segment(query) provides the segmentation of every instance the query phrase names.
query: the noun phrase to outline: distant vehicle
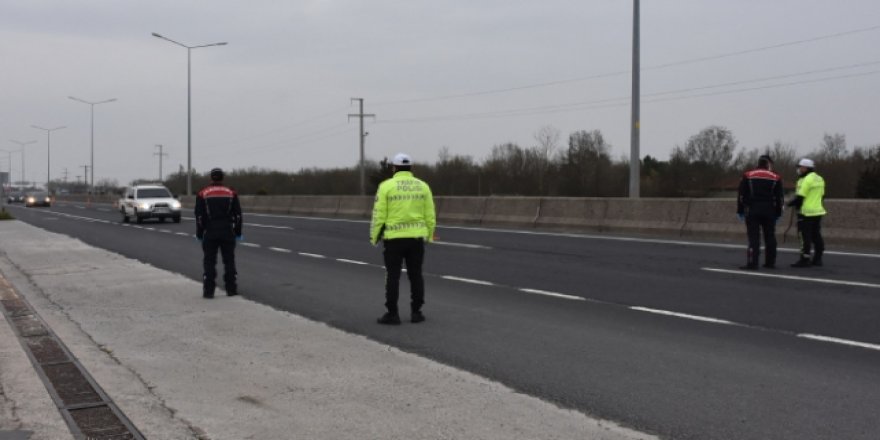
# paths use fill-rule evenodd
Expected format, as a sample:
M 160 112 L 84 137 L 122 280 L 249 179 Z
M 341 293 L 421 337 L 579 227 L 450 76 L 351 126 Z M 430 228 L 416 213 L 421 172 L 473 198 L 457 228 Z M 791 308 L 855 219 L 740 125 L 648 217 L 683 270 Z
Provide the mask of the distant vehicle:
M 176 223 L 181 223 L 181 204 L 167 188 L 161 185 L 136 185 L 125 189 L 122 197 L 118 203 L 123 222 L 127 223 L 133 218 L 140 224 L 145 219 L 155 218 L 162 222 L 168 217 Z
M 35 207 L 39 206 L 46 207 L 51 207 L 52 200 L 49 194 L 45 192 L 33 192 L 27 194 L 24 201 L 26 207 Z
M 7 202 L 10 203 L 24 203 L 25 201 L 25 194 L 22 192 L 12 192 L 14 193 L 10 193 L 7 197 Z

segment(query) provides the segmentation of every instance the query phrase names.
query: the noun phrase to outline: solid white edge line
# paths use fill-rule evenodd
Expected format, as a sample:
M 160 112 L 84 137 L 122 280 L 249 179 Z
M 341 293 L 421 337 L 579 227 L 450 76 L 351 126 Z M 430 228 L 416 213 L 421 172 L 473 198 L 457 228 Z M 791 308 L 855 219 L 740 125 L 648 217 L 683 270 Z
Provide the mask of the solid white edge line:
M 292 253 L 292 251 L 288 249 L 281 248 L 275 247 L 269 247 L 268 249 L 279 252 L 286 253 Z
M 340 262 L 345 263 L 360 265 L 368 265 L 369 263 L 361 261 L 337 258 L 336 261 Z
M 440 277 L 449 280 L 463 282 L 473 284 L 483 285 L 490 286 L 495 285 L 491 282 L 460 277 L 445 275 Z
M 771 274 L 751 271 L 733 270 L 703 267 L 702 270 L 714 272 L 750 276 L 785 279 L 789 280 L 806 281 L 828 284 L 834 284 L 852 286 L 874 288 L 880 288 L 880 284 L 876 284 L 861 282 L 841 280 L 825 279 L 821 278 L 805 277 L 791 275 Z
M 880 351 L 880 345 L 861 342 L 837 338 L 818 335 L 805 333 L 801 333 L 796 335 L 797 337 L 814 340 L 825 342 L 829 342 L 833 343 L 870 349 Z
M 523 292 L 530 293 L 559 298 L 571 300 L 585 301 L 585 298 L 553 292 L 546 291 L 535 289 L 523 288 L 518 289 Z
M 327 258 L 323 255 L 319 254 L 308 253 L 302 252 L 298 252 L 299 255 L 312 258 L 322 259 Z
M 712 323 L 728 325 L 739 325 L 730 321 L 696 315 L 687 314 L 662 310 L 636 306 L 630 306 L 630 310 L 640 311 L 657 314 L 682 318 Z

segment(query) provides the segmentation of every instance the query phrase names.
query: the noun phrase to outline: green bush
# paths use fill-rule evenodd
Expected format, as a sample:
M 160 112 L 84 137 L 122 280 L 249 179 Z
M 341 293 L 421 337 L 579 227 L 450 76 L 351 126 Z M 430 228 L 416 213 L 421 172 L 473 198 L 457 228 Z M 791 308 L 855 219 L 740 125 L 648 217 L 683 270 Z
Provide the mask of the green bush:
M 5 210 L 5 208 L 0 208 L 0 220 L 13 220 L 14 218 L 10 213 Z

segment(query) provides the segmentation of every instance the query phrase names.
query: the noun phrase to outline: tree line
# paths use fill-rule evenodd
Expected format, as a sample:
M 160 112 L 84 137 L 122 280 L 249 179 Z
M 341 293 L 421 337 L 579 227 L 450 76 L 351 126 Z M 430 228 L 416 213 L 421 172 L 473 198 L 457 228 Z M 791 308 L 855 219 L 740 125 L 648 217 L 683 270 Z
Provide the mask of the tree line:
M 626 197 L 628 192 L 629 158 L 613 158 L 612 148 L 599 130 L 572 132 L 563 145 L 561 131 L 547 125 L 534 133 L 534 144 L 525 147 L 511 142 L 495 145 L 488 156 L 479 161 L 468 155 L 451 154 L 446 147 L 440 148 L 436 162 L 416 161 L 415 174 L 430 184 L 436 196 L 489 196 Z M 723 126 L 709 126 L 692 136 L 682 145 L 676 146 L 665 160 L 648 155 L 641 159 L 641 196 L 646 197 L 733 197 L 743 172 L 754 167 L 762 154 L 769 154 L 774 162 L 774 169 L 783 176 L 787 191 L 793 189 L 796 180 L 795 169 L 800 157 L 809 157 L 817 163 L 816 171 L 826 179 L 826 196 L 834 198 L 880 198 L 880 145 L 847 148 L 844 134 L 826 134 L 808 154 L 800 155 L 794 145 L 781 142 L 754 148 L 740 147 L 733 133 Z M 254 167 L 230 170 L 226 181 L 241 194 L 272 195 L 351 195 L 359 193 L 360 172 L 357 166 L 327 169 L 307 168 L 293 173 Z M 374 194 L 380 182 L 392 175 L 387 158 L 380 161 L 367 161 L 367 194 Z M 184 194 L 186 186 L 186 172 L 182 168 L 162 182 L 176 194 Z M 208 174 L 194 172 L 192 187 L 196 190 L 209 183 Z M 100 182 L 101 193 L 112 191 L 111 182 Z

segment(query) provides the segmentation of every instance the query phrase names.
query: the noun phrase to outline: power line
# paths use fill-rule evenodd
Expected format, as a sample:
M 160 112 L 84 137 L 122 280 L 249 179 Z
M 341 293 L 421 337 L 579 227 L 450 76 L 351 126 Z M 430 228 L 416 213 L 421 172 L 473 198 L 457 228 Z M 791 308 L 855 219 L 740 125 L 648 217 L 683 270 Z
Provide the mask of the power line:
M 550 81 L 526 85 L 472 92 L 431 97 L 408 99 L 375 103 L 375 106 L 404 104 L 437 101 L 496 94 L 572 83 L 617 76 L 630 73 L 630 69 L 567 79 Z M 643 67 L 642 71 L 663 69 L 672 67 L 738 56 L 803 44 L 878 30 L 880 25 L 830 34 L 755 48 L 690 59 Z
M 376 123 L 411 123 L 437 121 L 451 121 L 472 119 L 498 118 L 559 113 L 575 111 L 617 107 L 628 105 L 628 97 L 615 98 L 558 105 L 525 108 L 458 115 L 434 116 L 421 118 L 385 119 Z M 880 73 L 880 69 L 866 72 L 806 80 L 737 89 L 692 95 L 653 99 L 644 102 L 651 103 L 689 99 L 700 97 L 713 96 L 792 86 L 873 75 Z M 767 81 L 768 78 L 753 80 L 741 81 L 710 86 L 706 86 L 649 94 L 644 96 L 659 96 L 671 94 L 678 94 L 721 87 L 727 87 L 731 85 Z M 800 74 L 784 75 L 770 78 L 794 77 L 806 74 Z M 822 70 L 809 72 L 813 75 L 817 72 L 835 70 L 840 69 L 820 69 Z M 872 62 L 863 65 L 880 64 L 880 62 Z

